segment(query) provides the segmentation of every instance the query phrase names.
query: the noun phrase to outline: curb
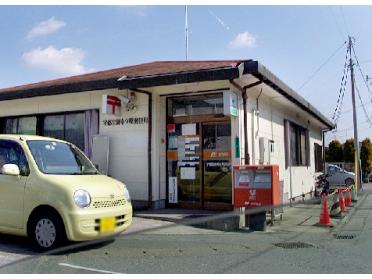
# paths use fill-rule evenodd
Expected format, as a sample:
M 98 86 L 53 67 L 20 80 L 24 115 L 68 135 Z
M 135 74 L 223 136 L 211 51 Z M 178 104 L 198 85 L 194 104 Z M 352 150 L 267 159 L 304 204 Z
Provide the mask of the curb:
M 141 216 L 134 214 L 133 217 L 141 218 L 146 219 L 162 221 L 165 221 L 175 223 L 182 223 L 181 221 L 171 218 L 167 217 L 155 216 Z
M 343 226 L 351 220 L 351 219 L 355 214 L 357 209 L 361 206 L 362 206 L 366 199 L 369 194 L 367 193 L 363 193 L 363 195 L 359 195 L 358 198 L 359 198 L 357 203 L 352 206 L 354 207 L 349 207 L 348 210 L 348 214 L 344 216 L 345 217 L 339 220 L 341 221 L 337 223 L 331 230 L 331 232 L 332 232 L 338 229 L 339 230 L 341 230 Z

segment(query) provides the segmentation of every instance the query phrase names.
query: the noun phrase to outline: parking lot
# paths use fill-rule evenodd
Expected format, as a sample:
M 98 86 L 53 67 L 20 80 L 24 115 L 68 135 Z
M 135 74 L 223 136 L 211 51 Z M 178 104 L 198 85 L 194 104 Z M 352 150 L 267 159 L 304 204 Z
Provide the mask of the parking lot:
M 39 254 L 33 251 L 27 238 L 3 234 L 0 234 L 0 267 L 13 262 L 20 260 L 29 258 Z M 131 226 L 123 235 L 129 234 L 133 234 L 140 231 L 158 228 L 158 227 L 167 226 L 171 224 L 170 222 L 138 218 L 133 218 L 133 222 Z
M 372 200 L 372 183 L 364 186 L 364 192 L 360 196 L 358 202 L 341 220 L 332 220 L 334 228 L 315 226 L 319 219 L 320 204 L 304 203 L 285 209 L 284 218 L 282 222 L 268 228 L 266 232 L 255 232 L 239 231 L 227 232 L 174 224 L 166 221 L 147 219 L 134 217 L 132 227 L 114 240 L 63 251 L 54 255 L 42 255 L 34 253 L 31 249 L 26 238 L 4 235 L 0 235 L 0 273 L 148 273 L 237 272 L 265 272 L 258 264 L 255 270 L 242 262 L 257 262 L 261 258 L 273 257 L 279 259 L 284 252 L 293 259 L 292 264 L 287 267 L 287 272 L 313 272 L 316 268 L 316 262 L 323 258 L 325 254 L 331 255 L 325 259 L 334 272 L 339 272 L 350 265 L 341 266 L 347 259 L 353 261 L 353 253 L 368 253 L 370 234 L 372 230 L 371 210 Z M 272 244 L 284 242 L 307 243 L 317 248 L 294 252 L 276 247 Z M 341 242 L 332 236 L 337 233 L 352 233 L 355 239 L 348 242 Z M 372 267 L 355 261 L 352 272 L 372 271 Z M 303 267 L 310 257 L 314 262 L 307 263 L 305 270 Z M 281 268 L 288 263 L 280 261 Z M 275 272 L 275 263 L 270 268 Z M 302 265 L 302 270 L 297 268 Z M 319 261 L 318 267 L 322 266 Z M 294 264 L 297 260 L 298 265 Z

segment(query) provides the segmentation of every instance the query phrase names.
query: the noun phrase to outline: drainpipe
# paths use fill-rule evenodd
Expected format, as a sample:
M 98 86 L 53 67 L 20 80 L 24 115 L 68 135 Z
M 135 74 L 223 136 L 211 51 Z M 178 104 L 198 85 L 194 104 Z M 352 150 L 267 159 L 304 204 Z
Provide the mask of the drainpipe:
M 322 130 L 322 150 L 323 166 L 323 174 L 325 174 L 325 134 L 326 130 Z
M 250 163 L 250 156 L 248 148 L 248 141 L 247 116 L 247 99 L 248 99 L 247 95 L 246 90 L 243 90 L 242 92 L 243 104 L 243 109 L 244 113 L 243 117 L 244 129 L 244 151 L 245 149 L 244 155 L 244 163 L 247 165 L 251 164 Z
M 152 93 L 149 91 L 144 90 L 140 89 L 129 89 L 132 91 L 145 94 L 148 96 L 148 209 L 152 208 L 152 191 L 153 193 L 152 184 Z
M 324 129 L 326 130 L 321 130 L 322 134 L 322 150 L 323 166 L 323 174 L 327 173 L 326 172 L 326 166 L 325 149 L 325 133 L 331 131 L 330 129 Z
M 255 164 L 256 160 L 256 156 L 255 143 L 254 145 L 255 140 L 258 136 L 260 128 L 259 123 L 260 123 L 259 116 L 259 99 L 262 93 L 262 89 L 261 87 L 260 93 L 256 99 L 256 110 L 252 109 L 252 114 L 253 112 L 252 119 L 252 159 L 252 163 Z M 255 133 L 255 121 L 257 124 L 257 130 Z
M 243 109 L 244 115 L 243 119 L 244 133 L 244 164 L 249 165 L 250 163 L 250 156 L 248 148 L 248 142 L 247 115 L 247 101 L 248 97 L 246 92 L 248 88 L 251 88 L 258 85 L 262 83 L 262 80 L 252 83 L 243 87 L 242 87 L 233 80 L 230 80 L 230 83 L 234 85 L 242 94 L 243 104 Z

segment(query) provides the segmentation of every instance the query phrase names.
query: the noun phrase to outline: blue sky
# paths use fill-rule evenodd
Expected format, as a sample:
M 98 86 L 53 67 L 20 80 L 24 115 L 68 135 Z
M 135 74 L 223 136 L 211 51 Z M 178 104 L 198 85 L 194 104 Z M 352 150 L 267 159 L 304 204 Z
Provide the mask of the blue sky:
M 92 71 L 158 60 L 183 60 L 185 56 L 184 29 L 184 6 L 0 6 L 0 62 L 0 84 L 1 88 Z M 189 6 L 189 60 L 195 60 L 249 58 L 258 60 L 296 91 L 336 49 L 340 47 L 349 33 L 356 38 L 356 51 L 364 73 L 372 76 L 372 6 L 193 6 Z M 304 86 L 298 92 L 330 118 L 335 108 L 341 81 L 346 50 L 345 46 L 338 51 L 326 65 Z M 329 139 L 336 137 L 343 141 L 352 136 L 352 124 L 350 84 L 348 80 L 343 109 L 338 125 L 339 132 L 329 135 Z M 372 96 L 367 90 L 356 68 L 356 79 L 360 93 L 368 113 L 372 119 Z M 360 137 L 372 136 L 372 128 L 367 122 L 363 110 L 358 108 Z

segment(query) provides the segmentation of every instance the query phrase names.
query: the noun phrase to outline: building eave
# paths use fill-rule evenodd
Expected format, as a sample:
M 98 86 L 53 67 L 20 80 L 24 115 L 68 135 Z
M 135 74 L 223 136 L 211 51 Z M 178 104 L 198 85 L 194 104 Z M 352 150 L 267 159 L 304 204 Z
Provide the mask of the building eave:
M 257 61 L 246 61 L 244 68 L 244 74 L 250 74 L 254 76 L 278 92 L 283 96 L 317 119 L 327 127 L 327 128 L 331 130 L 335 128 L 335 124 L 332 122 L 318 110 L 301 96 L 282 81 L 275 75 L 264 66 Z

